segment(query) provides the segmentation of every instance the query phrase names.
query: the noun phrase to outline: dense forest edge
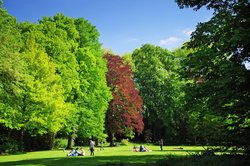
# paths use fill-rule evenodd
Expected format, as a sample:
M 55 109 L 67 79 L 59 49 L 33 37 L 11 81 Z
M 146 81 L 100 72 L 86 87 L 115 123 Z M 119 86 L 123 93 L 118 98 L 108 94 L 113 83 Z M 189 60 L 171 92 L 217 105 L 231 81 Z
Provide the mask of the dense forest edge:
M 181 8 L 190 7 L 196 11 L 203 7 L 214 11 L 213 16 L 209 21 L 198 24 L 189 41 L 183 44 L 183 46 L 172 51 L 150 44 L 145 44 L 130 53 L 120 56 L 113 53 L 109 50 L 103 48 L 99 40 L 100 33 L 89 21 L 82 18 L 71 18 L 59 13 L 54 16 L 41 18 L 37 23 L 19 22 L 4 9 L 0 0 L 0 146 L 0 153 L 5 154 L 17 152 L 62 148 L 69 149 L 75 146 L 88 146 L 90 138 L 98 144 L 108 142 L 110 146 L 117 146 L 117 142 L 125 141 L 151 143 L 158 145 L 161 138 L 165 145 L 192 145 L 217 146 L 217 149 L 209 149 L 205 152 L 228 152 L 228 149 L 233 154 L 250 156 L 250 71 L 249 67 L 250 59 L 250 2 L 246 0 L 227 1 L 221 0 L 216 1 L 198 0 L 176 0 L 177 5 Z

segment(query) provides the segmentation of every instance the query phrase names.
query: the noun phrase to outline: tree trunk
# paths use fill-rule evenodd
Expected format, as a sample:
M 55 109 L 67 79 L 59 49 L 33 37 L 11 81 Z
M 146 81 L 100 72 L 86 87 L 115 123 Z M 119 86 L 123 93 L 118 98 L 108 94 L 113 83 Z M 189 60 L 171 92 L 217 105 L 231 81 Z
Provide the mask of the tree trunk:
M 114 137 L 114 133 L 110 133 L 109 135 L 110 139 L 110 144 L 111 148 L 113 146 L 115 146 Z
M 70 133 L 68 136 L 68 141 L 66 149 L 72 149 L 73 135 L 73 133 Z
M 7 136 L 9 139 L 12 133 L 12 129 L 10 129 L 7 135 Z
M 21 128 L 20 138 L 20 142 L 19 151 L 22 152 L 23 152 L 24 148 L 24 128 Z
M 51 132 L 49 134 L 50 143 L 49 141 L 49 148 L 50 150 L 54 148 L 54 146 L 55 138 L 56 134 Z

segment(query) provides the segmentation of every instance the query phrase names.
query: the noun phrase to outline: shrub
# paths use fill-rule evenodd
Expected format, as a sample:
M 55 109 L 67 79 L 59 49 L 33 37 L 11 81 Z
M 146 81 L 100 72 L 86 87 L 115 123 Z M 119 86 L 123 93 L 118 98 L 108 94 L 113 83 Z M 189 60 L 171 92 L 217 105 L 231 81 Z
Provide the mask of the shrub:
M 121 141 L 121 145 L 129 145 L 129 140 L 127 139 L 122 139 Z
M 152 135 L 153 135 L 150 129 L 148 129 L 144 131 L 144 141 L 147 143 L 151 143 L 152 141 Z
M 67 141 L 69 140 L 61 138 L 56 138 L 58 139 L 55 139 L 54 145 L 54 149 L 66 148 L 67 144 Z
M 14 140 L 4 135 L 0 135 L 0 154 L 5 153 L 13 153 L 18 151 L 18 143 Z

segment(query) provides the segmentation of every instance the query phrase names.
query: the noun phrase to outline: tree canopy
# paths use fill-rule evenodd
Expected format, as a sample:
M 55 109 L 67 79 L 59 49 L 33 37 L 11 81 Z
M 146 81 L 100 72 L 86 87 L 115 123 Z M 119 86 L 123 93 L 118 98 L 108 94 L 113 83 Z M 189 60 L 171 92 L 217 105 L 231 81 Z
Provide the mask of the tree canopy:
M 231 1 L 176 1 L 182 7 L 192 7 L 196 10 L 200 9 L 202 6 L 206 6 L 210 9 L 214 9 L 213 17 L 207 22 L 198 24 L 196 30 L 192 34 L 191 40 L 187 43 L 187 47 L 195 50 L 188 56 L 184 64 L 183 76 L 194 81 L 188 88 L 189 94 L 195 101 L 196 105 L 202 105 L 204 114 L 204 109 L 208 109 L 210 115 L 217 117 L 216 119 L 223 123 L 219 128 L 223 130 L 217 138 L 223 138 L 225 144 L 230 145 L 235 145 L 248 148 L 249 144 L 245 140 L 249 139 L 250 124 L 249 121 L 249 87 L 250 73 L 246 70 L 242 64 L 242 62 L 249 60 L 250 44 L 248 39 L 250 33 L 248 25 L 249 25 L 250 11 L 249 13 L 250 5 L 249 0 Z
M 169 51 L 160 47 L 146 44 L 140 48 L 135 50 L 132 55 L 133 60 L 135 67 L 135 81 L 142 96 L 144 103 L 144 109 L 145 127 L 152 132 L 154 141 L 158 140 L 162 137 L 166 138 L 170 141 L 174 140 L 175 126 L 175 122 L 174 117 L 176 114 L 177 107 L 180 98 L 178 97 L 180 90 L 180 84 L 177 83 L 178 75 L 176 71 L 178 64 L 173 54 Z
M 49 17 L 44 17 L 36 23 L 23 22 L 18 23 L 15 18 L 9 15 L 5 9 L 0 8 L 0 146 L 0 153 L 9 148 L 14 149 L 19 142 L 19 150 L 34 150 L 41 146 L 45 149 L 52 149 L 55 137 L 68 139 L 68 148 L 72 147 L 76 137 L 83 142 L 91 138 L 96 140 L 105 138 L 109 134 L 110 144 L 114 145 L 115 138 L 127 138 L 156 143 L 163 138 L 167 144 L 187 144 L 220 145 L 243 149 L 245 153 L 249 155 L 250 123 L 250 70 L 243 65 L 250 62 L 250 33 L 249 29 L 250 21 L 250 2 L 246 0 L 175 0 L 180 8 L 190 7 L 197 11 L 203 7 L 214 11 L 212 18 L 206 22 L 198 24 L 196 30 L 192 33 L 190 41 L 186 42 L 182 47 L 172 51 L 150 44 L 146 44 L 134 50 L 132 54 L 127 54 L 122 57 L 113 55 L 111 50 L 101 49 L 98 30 L 88 21 L 83 18 L 71 18 L 61 14 Z M 36 142 L 42 142 L 40 146 Z
M 108 72 L 106 76 L 108 84 L 112 91 L 113 98 L 109 104 L 109 108 L 106 114 L 106 129 L 110 137 L 111 141 L 111 145 L 114 145 L 114 138 L 115 134 L 122 134 L 126 137 L 133 137 L 133 133 L 136 132 L 140 134 L 142 133 L 144 127 L 142 113 L 143 109 L 142 108 L 142 99 L 139 92 L 136 88 L 132 77 L 133 77 L 131 68 L 127 63 L 126 65 L 124 61 L 121 57 L 113 55 L 107 54 L 104 56 L 107 60 Z
M 69 136 L 69 146 L 71 148 L 72 136 L 76 134 L 79 136 L 87 138 L 93 137 L 97 138 L 103 135 L 104 129 L 105 113 L 108 107 L 108 103 L 112 96 L 106 82 L 106 76 L 107 68 L 105 59 L 101 53 L 101 46 L 99 42 L 99 34 L 95 27 L 82 18 L 76 19 L 67 17 L 61 14 L 58 14 L 52 17 L 44 17 L 36 24 L 25 22 L 18 24 L 14 18 L 10 16 L 4 9 L 1 9 L 0 24 L 2 33 L 0 35 L 2 41 L 1 45 L 0 78 L 1 83 L 0 90 L 0 112 L 1 110 L 0 123 L 6 131 L 17 130 L 21 135 L 21 142 L 23 142 L 24 135 L 43 135 L 50 132 L 53 138 L 58 131 Z M 20 149 L 23 149 L 22 144 Z

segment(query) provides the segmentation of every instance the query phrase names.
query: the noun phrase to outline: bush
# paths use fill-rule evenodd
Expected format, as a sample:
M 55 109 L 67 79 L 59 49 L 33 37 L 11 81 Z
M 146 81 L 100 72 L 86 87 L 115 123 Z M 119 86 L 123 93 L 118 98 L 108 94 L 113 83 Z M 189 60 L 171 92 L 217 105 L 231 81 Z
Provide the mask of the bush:
M 65 149 L 67 145 L 67 141 L 69 140 L 61 138 L 60 138 L 56 138 L 58 139 L 55 139 L 54 145 L 54 149 L 60 149 L 61 148 Z
M 121 145 L 129 145 L 129 140 L 127 139 L 122 139 L 121 141 Z
M 7 153 L 13 153 L 18 151 L 18 143 L 14 140 L 4 135 L 0 135 L 0 154 Z
M 151 143 L 152 141 L 152 135 L 153 135 L 150 129 L 148 129 L 144 131 L 144 141 L 147 143 Z

